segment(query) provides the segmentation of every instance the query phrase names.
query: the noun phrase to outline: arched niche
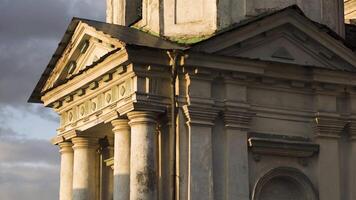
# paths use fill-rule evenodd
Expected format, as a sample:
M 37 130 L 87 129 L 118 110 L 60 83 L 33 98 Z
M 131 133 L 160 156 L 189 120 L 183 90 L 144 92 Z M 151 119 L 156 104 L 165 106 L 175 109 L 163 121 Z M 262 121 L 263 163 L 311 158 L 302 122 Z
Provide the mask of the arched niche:
M 308 177 L 298 170 L 293 168 L 282 167 L 273 169 L 267 173 L 256 182 L 252 196 L 252 200 L 319 200 L 313 186 Z

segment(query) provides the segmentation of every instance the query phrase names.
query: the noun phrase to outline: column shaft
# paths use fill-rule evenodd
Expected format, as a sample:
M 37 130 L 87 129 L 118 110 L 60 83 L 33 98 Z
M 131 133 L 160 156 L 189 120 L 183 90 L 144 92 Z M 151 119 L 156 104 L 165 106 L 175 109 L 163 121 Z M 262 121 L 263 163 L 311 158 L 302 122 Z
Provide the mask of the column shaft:
M 72 193 L 73 173 L 73 151 L 72 146 L 74 145 L 70 142 L 63 142 L 59 144 L 61 157 L 60 181 L 60 200 L 72 200 Z
M 130 121 L 129 123 L 131 127 L 131 160 L 130 164 L 131 168 L 130 177 L 130 199 L 133 200 L 157 200 L 157 160 L 156 149 L 157 151 L 156 142 L 156 114 L 149 112 L 132 112 L 128 114 Z
M 106 166 L 105 160 L 106 160 L 113 157 L 114 155 L 114 141 L 113 137 L 109 137 L 107 138 L 108 142 L 108 145 L 110 146 L 106 146 L 102 147 L 101 156 L 102 157 L 101 162 L 101 189 L 101 199 L 99 200 L 113 200 L 113 191 L 114 187 L 113 180 L 114 182 L 113 174 L 114 176 L 113 169 L 110 167 Z
M 121 120 L 116 120 L 112 121 L 113 131 L 115 135 L 114 156 L 114 200 L 128 200 L 130 197 L 130 127 L 128 124 L 128 120 L 124 119 L 119 119 Z
M 98 175 L 97 171 L 98 165 L 98 156 L 97 152 L 98 144 L 98 140 L 93 138 L 76 137 L 72 139 L 74 146 L 73 145 L 74 153 L 74 163 L 73 186 L 73 200 L 96 200 L 98 188 Z

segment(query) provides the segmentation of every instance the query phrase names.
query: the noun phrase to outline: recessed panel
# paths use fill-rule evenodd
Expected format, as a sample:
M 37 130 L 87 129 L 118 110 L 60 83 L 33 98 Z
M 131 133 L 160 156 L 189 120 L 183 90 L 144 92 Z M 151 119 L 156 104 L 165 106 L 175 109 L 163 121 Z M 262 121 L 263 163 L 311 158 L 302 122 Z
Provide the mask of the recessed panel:
M 175 15 L 176 19 L 176 24 L 192 23 L 193 22 L 201 21 L 203 17 L 204 13 L 204 0 L 175 0 L 176 2 L 176 11 Z

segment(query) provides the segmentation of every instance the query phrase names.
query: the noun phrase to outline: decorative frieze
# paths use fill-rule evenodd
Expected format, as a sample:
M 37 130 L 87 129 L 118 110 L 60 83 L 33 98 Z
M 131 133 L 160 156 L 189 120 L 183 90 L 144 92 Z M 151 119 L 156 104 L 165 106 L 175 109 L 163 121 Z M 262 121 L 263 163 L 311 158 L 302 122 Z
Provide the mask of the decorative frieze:
M 62 112 L 61 117 L 61 126 L 65 126 L 81 120 L 87 121 L 91 115 L 97 115 L 99 111 L 107 107 L 110 107 L 110 109 L 115 109 L 116 106 L 111 106 L 130 95 L 132 91 L 131 85 L 131 79 L 126 79 L 126 80 L 106 90 L 101 93 L 96 93 L 93 97 L 93 94 L 89 94 L 83 95 L 81 103 L 72 106 L 69 110 Z M 100 90 L 100 86 L 98 89 Z M 83 90 L 78 90 L 81 91 Z

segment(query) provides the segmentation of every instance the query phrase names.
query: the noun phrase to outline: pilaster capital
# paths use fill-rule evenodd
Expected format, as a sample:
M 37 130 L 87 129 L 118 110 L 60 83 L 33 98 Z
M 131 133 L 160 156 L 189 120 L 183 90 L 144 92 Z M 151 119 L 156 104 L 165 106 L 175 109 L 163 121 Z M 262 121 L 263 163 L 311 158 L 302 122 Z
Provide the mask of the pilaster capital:
M 317 113 L 314 122 L 315 122 L 314 127 L 315 133 L 317 137 L 323 137 L 338 138 L 342 132 L 346 127 L 347 123 L 346 119 L 341 117 L 340 115 L 331 113 Z
M 71 147 L 73 147 L 73 143 L 68 141 L 64 141 L 66 142 L 62 142 L 58 144 L 58 145 L 60 149 L 59 151 L 61 154 L 66 153 L 71 153 L 73 152 L 73 148 Z
M 236 109 L 234 110 L 228 110 L 224 111 L 223 116 L 225 124 L 225 126 L 229 128 L 242 130 L 247 131 L 250 129 L 250 123 L 252 119 L 252 118 L 255 114 L 247 110 Z
M 219 112 L 219 109 L 213 107 L 193 106 L 183 106 L 183 110 L 187 118 L 189 123 L 192 124 L 199 125 L 212 126 L 214 125 L 214 121 L 216 118 Z
M 130 128 L 129 124 L 129 120 L 127 119 L 114 119 L 116 120 L 112 120 L 111 123 L 113 127 L 113 129 L 112 129 L 114 133 L 114 134 L 119 133 L 124 130 L 129 130 Z
M 153 112 L 149 111 L 131 111 L 133 112 L 129 112 L 127 115 L 129 119 L 130 120 L 128 124 L 131 126 L 131 125 L 140 124 L 155 124 L 157 123 L 157 119 L 158 113 Z
M 351 116 L 348 120 L 346 127 L 351 140 L 355 141 L 356 139 L 356 116 Z
M 72 138 L 73 146 L 73 150 L 82 148 L 85 149 L 97 149 L 99 147 L 99 143 L 98 138 L 91 137 L 80 136 Z

